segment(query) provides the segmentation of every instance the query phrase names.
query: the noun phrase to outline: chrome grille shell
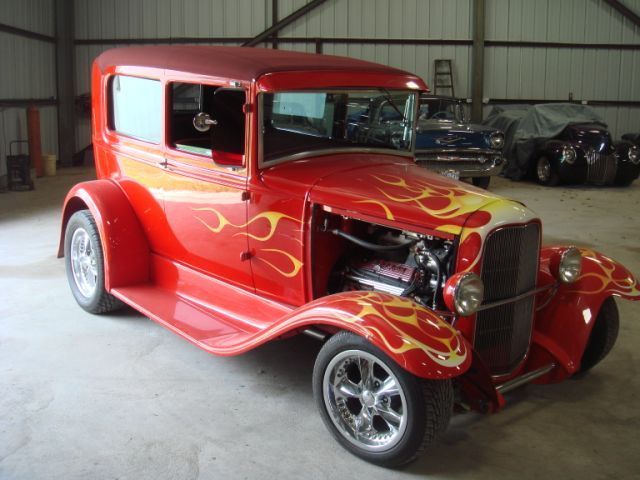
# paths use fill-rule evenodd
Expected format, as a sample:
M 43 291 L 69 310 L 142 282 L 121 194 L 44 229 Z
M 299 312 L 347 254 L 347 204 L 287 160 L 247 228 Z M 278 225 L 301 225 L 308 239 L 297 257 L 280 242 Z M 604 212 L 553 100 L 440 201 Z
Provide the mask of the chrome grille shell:
M 617 173 L 617 159 L 615 155 L 609 155 L 598 153 L 594 150 L 591 150 L 586 153 L 587 171 L 587 182 L 590 183 L 604 185 L 613 184 Z
M 501 300 L 512 298 L 535 289 L 538 270 L 540 250 L 540 226 L 538 222 L 532 222 L 524 225 L 502 227 L 490 233 L 485 240 L 481 274 L 485 289 L 484 303 L 488 304 Z M 494 376 L 508 375 L 519 365 L 528 353 L 533 325 L 535 296 L 531 295 L 516 301 L 480 311 L 476 317 L 474 340 L 474 347 Z

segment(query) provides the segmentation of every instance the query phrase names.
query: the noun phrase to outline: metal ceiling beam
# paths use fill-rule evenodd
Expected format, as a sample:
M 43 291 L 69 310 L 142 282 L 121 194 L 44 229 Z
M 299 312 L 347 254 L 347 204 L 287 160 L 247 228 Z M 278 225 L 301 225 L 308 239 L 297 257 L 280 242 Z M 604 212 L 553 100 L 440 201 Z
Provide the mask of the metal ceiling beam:
M 57 105 L 57 98 L 0 98 L 0 108 L 10 108 L 27 107 L 32 105 L 39 106 L 53 106 Z
M 606 3 L 616 10 L 626 18 L 633 22 L 636 26 L 640 27 L 640 16 L 633 11 L 620 1 L 618 0 L 604 0 Z
M 311 1 L 281 20 L 248 41 L 242 44 L 242 46 L 251 47 L 255 46 L 263 42 L 281 30 L 295 21 L 321 5 L 328 0 L 313 0 Z
M 484 76 L 485 66 L 485 21 L 486 9 L 485 0 L 473 0 L 472 14 L 473 16 L 473 35 L 472 58 L 472 96 L 471 117 L 473 122 L 482 123 L 483 111 Z
M 20 36 L 27 38 L 32 39 L 43 41 L 50 43 L 55 43 L 56 39 L 51 36 L 35 32 L 28 30 L 1 23 L 0 24 L 0 32 L 8 33 Z
M 275 25 L 278 21 L 279 14 L 278 13 L 278 8 L 279 0 L 272 0 L 272 25 Z M 277 33 L 273 34 L 272 48 L 274 49 L 278 49 Z
M 55 50 L 56 60 L 56 81 L 58 104 L 58 155 L 62 166 L 71 166 L 76 147 L 75 143 L 76 137 L 75 106 L 75 50 L 73 41 L 74 35 L 74 0 L 54 0 L 54 13 L 57 42 Z
M 379 38 L 345 37 L 272 37 L 271 41 L 276 43 L 311 44 L 322 44 L 391 45 L 428 45 L 451 46 L 473 46 L 473 40 L 459 39 L 445 40 L 439 39 L 406 38 L 402 39 L 396 38 L 391 39 Z M 78 39 L 74 41 L 75 45 L 125 45 L 162 44 L 238 44 L 252 40 L 248 37 L 168 37 L 166 38 L 96 38 Z M 556 48 L 583 50 L 587 49 L 622 50 L 629 50 L 636 51 L 640 50 L 640 43 L 579 43 L 557 42 L 507 41 L 485 40 L 484 44 L 485 48 L 498 47 Z

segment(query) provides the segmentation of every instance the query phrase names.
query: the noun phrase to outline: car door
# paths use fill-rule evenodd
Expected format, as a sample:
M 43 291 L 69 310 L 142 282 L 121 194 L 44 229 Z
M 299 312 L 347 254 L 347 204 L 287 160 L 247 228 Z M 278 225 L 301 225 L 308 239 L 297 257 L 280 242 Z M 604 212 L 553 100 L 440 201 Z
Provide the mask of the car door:
M 247 222 L 247 170 L 244 164 L 244 147 L 245 127 L 243 105 L 244 92 L 237 90 L 230 105 L 218 101 L 221 90 L 217 86 L 174 81 L 167 82 L 166 178 L 164 197 L 166 218 L 174 240 L 170 254 L 173 259 L 192 268 L 245 288 L 254 289 L 248 255 Z M 196 128 L 193 120 L 198 115 L 209 120 Z M 220 159 L 218 163 L 214 162 L 213 157 Z M 228 166 L 220 166 L 223 161 Z M 234 110 L 230 115 L 228 109 Z
M 104 118 L 94 118 L 94 122 L 104 123 L 103 135 L 94 135 L 95 162 L 99 178 L 111 178 L 116 180 L 127 196 L 144 230 L 151 249 L 155 253 L 164 254 L 171 242 L 165 219 L 163 201 L 164 175 L 164 154 L 162 121 L 163 115 L 163 94 L 161 76 L 158 72 L 153 71 L 141 73 L 137 71 L 130 72 L 124 72 L 100 78 L 100 94 L 104 96 L 102 103 L 108 107 Z

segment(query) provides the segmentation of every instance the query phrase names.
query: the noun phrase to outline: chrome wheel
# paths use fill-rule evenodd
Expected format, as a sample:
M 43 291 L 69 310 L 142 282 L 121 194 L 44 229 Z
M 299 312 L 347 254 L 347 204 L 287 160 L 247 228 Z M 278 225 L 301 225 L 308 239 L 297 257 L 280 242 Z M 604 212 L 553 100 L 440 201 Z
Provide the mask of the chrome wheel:
M 328 364 L 323 377 L 323 399 L 332 420 L 337 429 L 349 442 L 366 451 L 379 452 L 393 448 L 402 438 L 407 428 L 406 408 L 407 404 L 405 394 L 398 379 L 387 365 L 374 355 L 361 350 L 346 350 L 336 355 Z
M 546 183 L 550 181 L 551 177 L 551 165 L 547 157 L 542 157 L 538 160 L 537 167 L 537 174 L 538 180 L 542 183 Z
M 70 251 L 71 255 L 71 266 L 74 281 L 79 291 L 83 296 L 88 298 L 92 297 L 96 289 L 98 277 L 97 263 L 95 249 L 90 236 L 86 230 L 82 228 L 77 228 L 74 232 L 71 241 Z

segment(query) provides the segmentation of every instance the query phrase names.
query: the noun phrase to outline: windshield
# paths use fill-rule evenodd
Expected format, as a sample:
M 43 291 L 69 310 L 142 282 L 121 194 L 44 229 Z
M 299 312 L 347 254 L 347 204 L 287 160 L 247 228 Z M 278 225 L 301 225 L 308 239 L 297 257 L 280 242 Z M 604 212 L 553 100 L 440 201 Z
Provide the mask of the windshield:
M 414 128 L 416 92 L 377 89 L 372 90 L 319 91 L 307 92 L 283 92 L 262 94 L 262 147 L 264 163 L 321 150 L 334 149 L 355 149 L 370 148 L 411 152 Z
M 420 103 L 418 116 L 419 120 L 450 121 L 460 123 L 464 123 L 461 105 L 455 99 L 431 98 L 421 98 Z

